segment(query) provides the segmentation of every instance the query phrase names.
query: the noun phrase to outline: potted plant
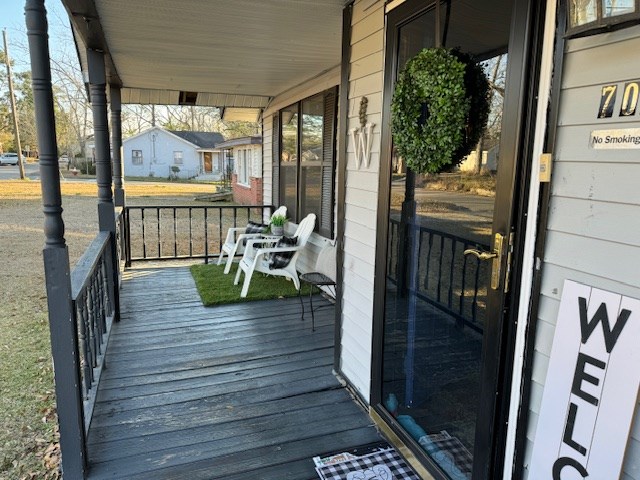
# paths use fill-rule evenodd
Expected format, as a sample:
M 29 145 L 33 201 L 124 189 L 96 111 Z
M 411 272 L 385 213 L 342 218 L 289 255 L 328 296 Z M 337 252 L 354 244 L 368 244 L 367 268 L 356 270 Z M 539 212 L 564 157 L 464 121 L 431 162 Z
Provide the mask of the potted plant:
M 286 216 L 280 215 L 275 215 L 271 218 L 270 225 L 271 234 L 280 236 L 284 235 L 284 226 L 288 220 Z

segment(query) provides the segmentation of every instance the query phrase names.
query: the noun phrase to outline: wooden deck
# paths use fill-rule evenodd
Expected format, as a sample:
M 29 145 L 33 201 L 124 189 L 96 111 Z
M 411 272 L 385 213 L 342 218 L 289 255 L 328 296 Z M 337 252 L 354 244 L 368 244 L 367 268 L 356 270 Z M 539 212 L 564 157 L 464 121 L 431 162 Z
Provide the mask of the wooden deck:
M 122 320 L 114 325 L 107 353 L 107 368 L 101 380 L 96 407 L 88 439 L 89 479 L 142 479 L 309 480 L 317 478 L 311 457 L 381 440 L 369 417 L 353 400 L 332 374 L 333 348 L 333 308 L 322 309 L 316 313 L 316 331 L 311 333 L 310 318 L 302 322 L 298 298 L 255 302 L 208 308 L 202 306 L 187 267 L 147 266 L 126 271 L 121 296 Z

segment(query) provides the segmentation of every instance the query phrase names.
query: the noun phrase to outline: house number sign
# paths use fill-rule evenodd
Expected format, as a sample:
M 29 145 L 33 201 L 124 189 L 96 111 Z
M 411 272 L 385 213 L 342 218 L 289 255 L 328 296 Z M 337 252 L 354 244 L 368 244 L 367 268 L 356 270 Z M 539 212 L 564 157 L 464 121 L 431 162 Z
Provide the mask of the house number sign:
M 640 95 L 640 81 L 634 81 L 625 83 L 622 95 L 622 101 L 618 116 L 621 117 L 627 117 L 635 115 L 637 108 Z M 615 85 L 607 85 L 602 87 L 599 111 L 598 112 L 598 118 L 609 118 L 613 117 L 618 94 L 619 86 Z
M 640 99 L 640 81 L 627 82 L 623 85 L 612 84 L 603 86 L 601 90 L 601 95 L 597 118 L 600 119 L 608 119 L 613 117 L 624 118 L 635 116 L 638 109 L 638 103 Z M 597 150 L 603 150 L 640 149 L 640 128 L 627 128 L 625 129 L 595 130 L 591 132 L 589 143 L 590 147 Z M 616 109 L 618 97 L 621 97 L 619 110 Z
M 606 480 L 619 478 L 636 404 L 640 379 L 640 350 L 637 345 L 640 334 L 640 300 L 565 280 L 539 415 L 532 457 L 529 466 L 529 478 L 551 480 L 582 479 Z

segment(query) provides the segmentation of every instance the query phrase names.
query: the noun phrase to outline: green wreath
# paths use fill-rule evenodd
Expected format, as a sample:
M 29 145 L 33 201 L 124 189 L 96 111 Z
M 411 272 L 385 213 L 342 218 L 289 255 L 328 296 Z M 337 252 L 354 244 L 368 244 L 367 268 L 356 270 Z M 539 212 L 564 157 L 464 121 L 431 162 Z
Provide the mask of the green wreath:
M 487 121 L 489 110 L 488 94 L 489 88 L 485 75 L 471 57 L 458 51 L 442 48 L 423 49 L 409 61 L 397 80 L 392 101 L 392 129 L 394 144 L 408 166 L 417 173 L 438 173 L 448 166 L 458 163 L 475 145 L 483 133 Z

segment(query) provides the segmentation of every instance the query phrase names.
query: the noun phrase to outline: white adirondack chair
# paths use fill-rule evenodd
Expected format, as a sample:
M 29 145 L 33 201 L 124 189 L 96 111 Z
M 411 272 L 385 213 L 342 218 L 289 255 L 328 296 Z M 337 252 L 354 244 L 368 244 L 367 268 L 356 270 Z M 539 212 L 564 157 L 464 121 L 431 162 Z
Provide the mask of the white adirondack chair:
M 242 271 L 245 275 L 241 296 L 246 298 L 253 273 L 257 271 L 262 273 L 290 278 L 294 283 L 296 289 L 300 290 L 300 283 L 296 267 L 296 262 L 300 253 L 304 248 L 314 228 L 316 220 L 316 214 L 309 214 L 301 221 L 296 230 L 294 235 L 297 239 L 297 245 L 290 247 L 280 247 L 262 248 L 254 249 L 253 245 L 257 243 L 260 244 L 269 243 L 276 244 L 279 239 L 253 239 L 248 241 L 235 278 L 234 284 L 238 285 Z M 278 252 L 295 252 L 286 267 L 278 269 L 269 269 L 269 254 Z
M 225 252 L 228 256 L 223 274 L 228 274 L 231 268 L 234 259 L 236 255 L 243 254 L 245 249 L 244 240 L 260 238 L 261 234 L 260 233 L 248 234 L 245 233 L 245 227 L 233 227 L 228 229 L 226 239 L 221 248 L 218 260 L 217 265 L 221 265 Z M 287 206 L 281 206 L 272 214 L 271 218 L 277 215 L 286 216 L 287 212 Z

